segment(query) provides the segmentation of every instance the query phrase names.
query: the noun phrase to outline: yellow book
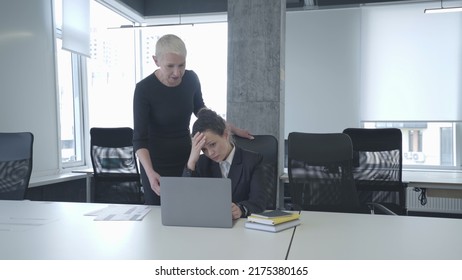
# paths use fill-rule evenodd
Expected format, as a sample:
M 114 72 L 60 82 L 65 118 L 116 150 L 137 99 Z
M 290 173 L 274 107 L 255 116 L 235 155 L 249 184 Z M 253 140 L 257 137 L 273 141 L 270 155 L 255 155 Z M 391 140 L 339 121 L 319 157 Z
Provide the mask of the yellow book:
M 271 211 L 265 212 L 258 214 L 252 214 L 246 218 L 248 219 L 246 220 L 253 222 L 263 224 L 271 225 L 275 225 L 290 221 L 297 220 L 300 216 L 300 214 L 296 213 L 292 213 L 279 210 L 275 210 Z

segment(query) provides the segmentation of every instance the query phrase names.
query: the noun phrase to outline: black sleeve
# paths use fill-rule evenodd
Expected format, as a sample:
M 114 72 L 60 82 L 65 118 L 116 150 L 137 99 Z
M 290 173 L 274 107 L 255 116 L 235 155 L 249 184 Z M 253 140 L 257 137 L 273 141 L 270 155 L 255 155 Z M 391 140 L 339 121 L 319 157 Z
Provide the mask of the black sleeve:
M 134 128 L 133 143 L 135 152 L 141 148 L 148 148 L 149 138 L 148 140 L 149 114 L 149 102 L 145 98 L 143 87 L 139 83 L 135 89 L 133 103 L 133 114 Z
M 186 166 L 185 166 L 183 170 L 182 177 L 196 177 L 196 172 L 190 169 Z
M 238 202 L 247 208 L 249 216 L 252 213 L 258 213 L 262 212 L 266 209 L 266 205 L 267 201 L 266 200 L 265 183 L 263 166 L 262 162 L 263 158 L 260 154 L 256 154 L 253 160 L 253 168 L 252 175 L 250 181 L 250 185 L 249 196 L 248 200 Z

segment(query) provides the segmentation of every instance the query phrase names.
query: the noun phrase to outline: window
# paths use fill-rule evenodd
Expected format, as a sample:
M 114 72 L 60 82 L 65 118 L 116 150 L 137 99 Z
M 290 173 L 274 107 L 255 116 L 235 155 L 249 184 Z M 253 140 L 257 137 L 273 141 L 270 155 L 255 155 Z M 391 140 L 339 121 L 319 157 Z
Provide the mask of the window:
M 461 147 L 462 136 L 456 137 L 462 129 L 462 122 L 364 122 L 362 127 L 371 128 L 378 128 L 393 127 L 398 128 L 402 131 L 403 141 L 403 165 L 409 168 L 420 168 L 451 169 L 460 169 L 460 164 L 462 157 L 461 150 L 457 147 Z
M 62 1 L 56 0 L 54 3 L 56 31 L 57 73 L 58 82 L 59 108 L 59 116 L 61 155 L 61 160 L 63 168 L 82 165 L 84 165 L 84 158 L 83 125 L 82 88 L 82 57 L 62 49 L 61 31 L 62 19 Z
M 187 68 L 195 71 L 200 78 L 204 100 L 207 106 L 226 118 L 227 64 L 227 22 L 221 22 L 138 28 L 117 28 L 121 25 L 137 25 L 118 13 L 95 1 L 90 1 L 91 20 L 90 24 L 91 32 L 90 58 L 85 58 L 61 49 L 61 40 L 57 39 L 57 48 L 60 104 L 62 159 L 64 167 L 83 165 L 85 161 L 84 132 L 92 127 L 133 127 L 133 95 L 136 83 L 156 70 L 152 57 L 157 39 L 164 34 L 171 33 L 177 34 L 185 41 L 188 51 Z M 55 21 L 57 29 L 57 38 L 59 38 L 62 19 L 61 10 L 61 0 L 55 0 Z M 88 105 L 85 111 L 89 116 L 83 114 L 83 99 Z M 88 127 L 84 127 L 84 117 L 88 117 Z M 213 37 L 213 44 L 203 43 L 210 42 Z
M 408 3 L 401 5 L 390 5 L 366 6 L 361 8 L 361 47 L 360 64 L 361 72 L 360 117 L 365 127 L 395 127 L 401 129 L 403 138 L 403 164 L 409 168 L 461 169 L 462 120 L 460 91 L 462 62 L 459 58 L 462 54 L 460 46 L 461 15 L 454 13 L 434 17 L 422 12 L 428 7 L 428 3 Z
M 88 107 L 89 128 L 94 127 L 133 127 L 133 95 L 137 72 L 136 65 L 135 42 L 136 29 L 113 29 L 122 25 L 130 25 L 134 24 L 120 15 L 95 1 L 91 1 L 90 9 L 92 14 L 90 23 L 91 29 L 90 46 L 91 58 L 87 59 Z
M 422 130 L 418 129 L 411 129 L 409 130 L 408 131 L 408 150 L 411 152 L 422 152 Z
M 83 164 L 82 120 L 81 87 L 79 71 L 80 65 L 78 56 L 67 51 L 61 49 L 61 40 L 57 39 L 58 82 L 59 92 L 60 133 L 61 153 L 62 162 L 64 167 L 79 165 Z
M 452 152 L 454 144 L 453 138 L 454 132 L 453 134 L 453 129 L 450 127 L 441 127 L 440 130 L 440 149 L 441 153 L 440 154 L 441 164 L 446 166 L 450 166 L 454 165 L 454 153 Z
M 161 36 L 169 33 L 173 33 L 184 40 L 187 50 L 186 69 L 193 70 L 199 76 L 204 101 L 207 107 L 211 108 L 224 118 L 226 119 L 227 91 L 227 22 L 220 22 L 218 23 L 205 23 L 190 25 L 183 25 L 142 28 L 141 33 L 142 58 L 141 63 L 142 69 L 141 73 L 143 78 L 151 74 L 156 67 L 152 57 L 155 51 L 155 45 L 157 41 Z M 194 115 L 191 122 L 195 120 Z
M 155 45 L 159 37 L 168 33 L 176 34 L 184 40 L 188 51 L 186 68 L 195 71 L 200 78 L 205 105 L 226 118 L 227 64 L 227 23 L 204 23 L 192 25 L 177 25 L 157 27 L 129 28 L 117 28 L 123 25 L 134 25 L 130 21 L 113 11 L 93 1 L 91 8 L 92 14 L 91 57 L 88 61 L 88 79 L 89 127 L 104 126 L 108 127 L 121 126 L 133 127 L 133 95 L 136 83 L 150 74 L 157 68 L 152 57 L 155 51 Z M 213 38 L 213 44 L 203 43 L 208 42 Z M 191 121 L 195 120 L 194 116 Z

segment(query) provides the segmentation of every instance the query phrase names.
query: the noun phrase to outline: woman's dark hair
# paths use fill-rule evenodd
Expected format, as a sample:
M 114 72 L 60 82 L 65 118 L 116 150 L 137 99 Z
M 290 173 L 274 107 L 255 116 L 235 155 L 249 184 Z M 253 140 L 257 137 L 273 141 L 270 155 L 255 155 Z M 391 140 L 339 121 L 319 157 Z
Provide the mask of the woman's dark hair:
M 203 109 L 197 114 L 197 119 L 193 125 L 192 130 L 192 135 L 194 135 L 198 132 L 204 132 L 208 130 L 220 136 L 224 135 L 226 129 L 226 125 L 225 120 L 214 111 L 209 109 Z

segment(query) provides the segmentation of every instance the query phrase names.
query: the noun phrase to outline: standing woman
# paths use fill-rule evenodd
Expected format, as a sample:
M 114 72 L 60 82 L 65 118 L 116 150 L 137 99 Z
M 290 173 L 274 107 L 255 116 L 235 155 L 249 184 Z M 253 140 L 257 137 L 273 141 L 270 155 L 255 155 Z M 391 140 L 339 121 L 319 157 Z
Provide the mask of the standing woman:
M 133 110 L 134 114 L 134 130 L 133 145 L 141 165 L 141 178 L 144 189 L 145 203 L 151 205 L 160 205 L 160 176 L 180 176 L 188 158 L 191 148 L 191 139 L 189 129 L 190 120 L 192 113 L 196 114 L 206 106 L 203 100 L 199 78 L 193 71 L 185 69 L 187 52 L 184 42 L 177 36 L 169 34 L 160 38 L 156 45 L 156 51 L 153 57 L 155 63 L 158 68 L 150 75 L 137 83 L 134 94 Z M 234 133 L 244 137 L 253 138 L 247 131 L 232 127 Z

